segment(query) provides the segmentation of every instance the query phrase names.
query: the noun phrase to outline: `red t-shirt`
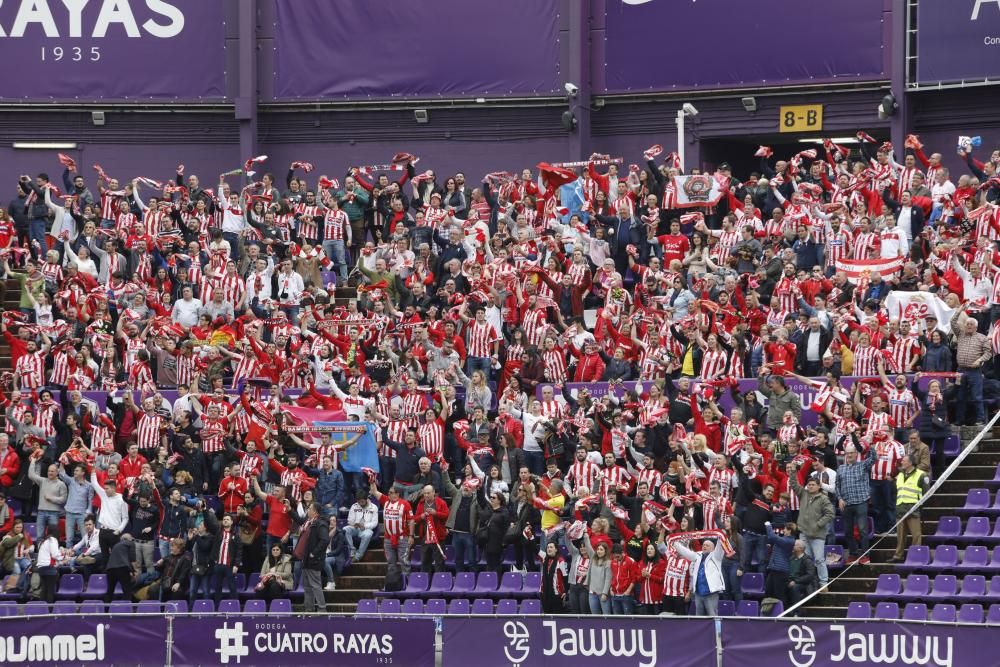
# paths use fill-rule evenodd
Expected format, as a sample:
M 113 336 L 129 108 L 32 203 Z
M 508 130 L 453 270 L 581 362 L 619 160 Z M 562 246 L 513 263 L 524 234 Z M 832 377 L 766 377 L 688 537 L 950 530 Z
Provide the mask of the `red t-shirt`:
M 291 529 L 291 518 L 282 501 L 271 495 L 267 495 L 266 500 L 270 512 L 267 529 L 267 534 L 277 538 L 283 537 Z
M 658 237 L 663 251 L 662 266 L 668 269 L 672 260 L 682 261 L 688 251 L 690 246 L 688 238 L 683 235 L 669 235 L 663 235 Z

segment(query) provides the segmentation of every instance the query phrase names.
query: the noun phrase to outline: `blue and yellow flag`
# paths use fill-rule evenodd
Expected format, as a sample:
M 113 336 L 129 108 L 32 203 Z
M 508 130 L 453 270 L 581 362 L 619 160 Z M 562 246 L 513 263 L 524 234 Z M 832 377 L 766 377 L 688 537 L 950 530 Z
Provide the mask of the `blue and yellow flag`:
M 340 450 L 340 465 L 342 470 L 346 472 L 361 472 L 363 468 L 370 468 L 378 472 L 380 471 L 375 431 L 375 425 L 369 422 L 350 422 L 316 421 L 311 425 L 319 427 L 318 431 L 329 431 L 332 441 L 335 445 L 348 442 L 360 433 L 360 438 L 350 446 Z

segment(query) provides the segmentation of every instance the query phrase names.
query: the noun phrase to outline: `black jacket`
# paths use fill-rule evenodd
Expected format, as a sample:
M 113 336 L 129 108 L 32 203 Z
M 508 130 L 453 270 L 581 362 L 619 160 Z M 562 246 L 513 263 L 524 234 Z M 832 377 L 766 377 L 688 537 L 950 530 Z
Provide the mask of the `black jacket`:
M 325 560 L 326 553 L 330 540 L 327 522 L 323 518 L 319 518 L 311 524 L 308 535 L 303 568 L 311 570 L 322 570 Z
M 807 361 L 807 352 L 809 331 L 805 331 L 802 335 L 800 342 L 796 343 L 796 352 L 795 367 L 797 373 L 803 373 Z M 820 362 L 824 353 L 830 346 L 832 339 L 832 332 L 821 328 L 819 342 L 819 350 Z
M 230 562 L 226 565 L 238 567 L 242 564 L 242 543 L 239 536 L 238 526 L 234 523 L 227 536 L 221 525 L 214 535 L 210 553 L 210 559 L 213 564 L 219 564 L 219 559 L 224 539 L 228 539 L 229 544 L 228 549 L 230 556 Z

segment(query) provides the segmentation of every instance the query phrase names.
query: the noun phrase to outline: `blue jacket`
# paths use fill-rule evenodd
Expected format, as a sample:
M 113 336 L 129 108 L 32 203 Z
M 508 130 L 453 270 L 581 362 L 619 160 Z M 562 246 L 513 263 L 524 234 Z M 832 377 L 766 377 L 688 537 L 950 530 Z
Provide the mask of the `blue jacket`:
M 789 563 L 794 545 L 795 539 L 792 537 L 777 535 L 773 530 L 772 526 L 767 525 L 767 542 L 772 545 L 771 555 L 767 566 L 767 570 L 788 573 L 790 568 Z
M 345 485 L 344 478 L 341 472 L 335 468 L 327 472 L 321 469 L 318 472 L 317 483 L 315 489 L 316 497 L 319 503 L 324 506 L 331 506 L 335 512 L 344 505 L 344 495 Z

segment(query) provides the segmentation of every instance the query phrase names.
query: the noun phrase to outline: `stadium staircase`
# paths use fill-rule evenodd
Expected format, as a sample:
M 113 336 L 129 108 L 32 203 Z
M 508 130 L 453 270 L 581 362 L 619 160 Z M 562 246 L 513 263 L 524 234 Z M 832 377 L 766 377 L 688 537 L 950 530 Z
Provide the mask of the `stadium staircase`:
M 949 542 L 932 538 L 938 530 L 938 523 L 942 516 L 962 516 L 963 526 L 973 512 L 963 512 L 970 489 L 989 487 L 998 473 L 1000 459 L 1000 428 L 991 433 L 987 433 L 976 448 L 926 502 L 921 511 L 924 544 L 933 552 L 935 545 Z M 851 602 L 870 602 L 873 609 L 878 601 L 869 596 L 874 593 L 880 575 L 895 574 L 904 580 L 911 570 L 890 562 L 896 547 L 895 534 L 879 539 L 873 536 L 870 565 L 855 565 L 846 569 L 834 580 L 835 571 L 831 573 L 831 580 L 827 588 L 797 610 L 798 616 L 842 618 L 846 615 Z M 986 545 L 991 550 L 1000 540 L 987 538 L 961 543 L 958 549 L 970 544 Z M 974 429 L 962 428 L 962 449 L 978 434 Z M 916 602 L 948 602 L 957 603 L 959 599 L 931 599 L 927 600 L 905 600 Z M 997 513 L 987 514 L 992 524 L 996 521 Z M 931 573 L 957 574 L 949 569 Z M 965 602 L 986 602 L 970 599 Z

